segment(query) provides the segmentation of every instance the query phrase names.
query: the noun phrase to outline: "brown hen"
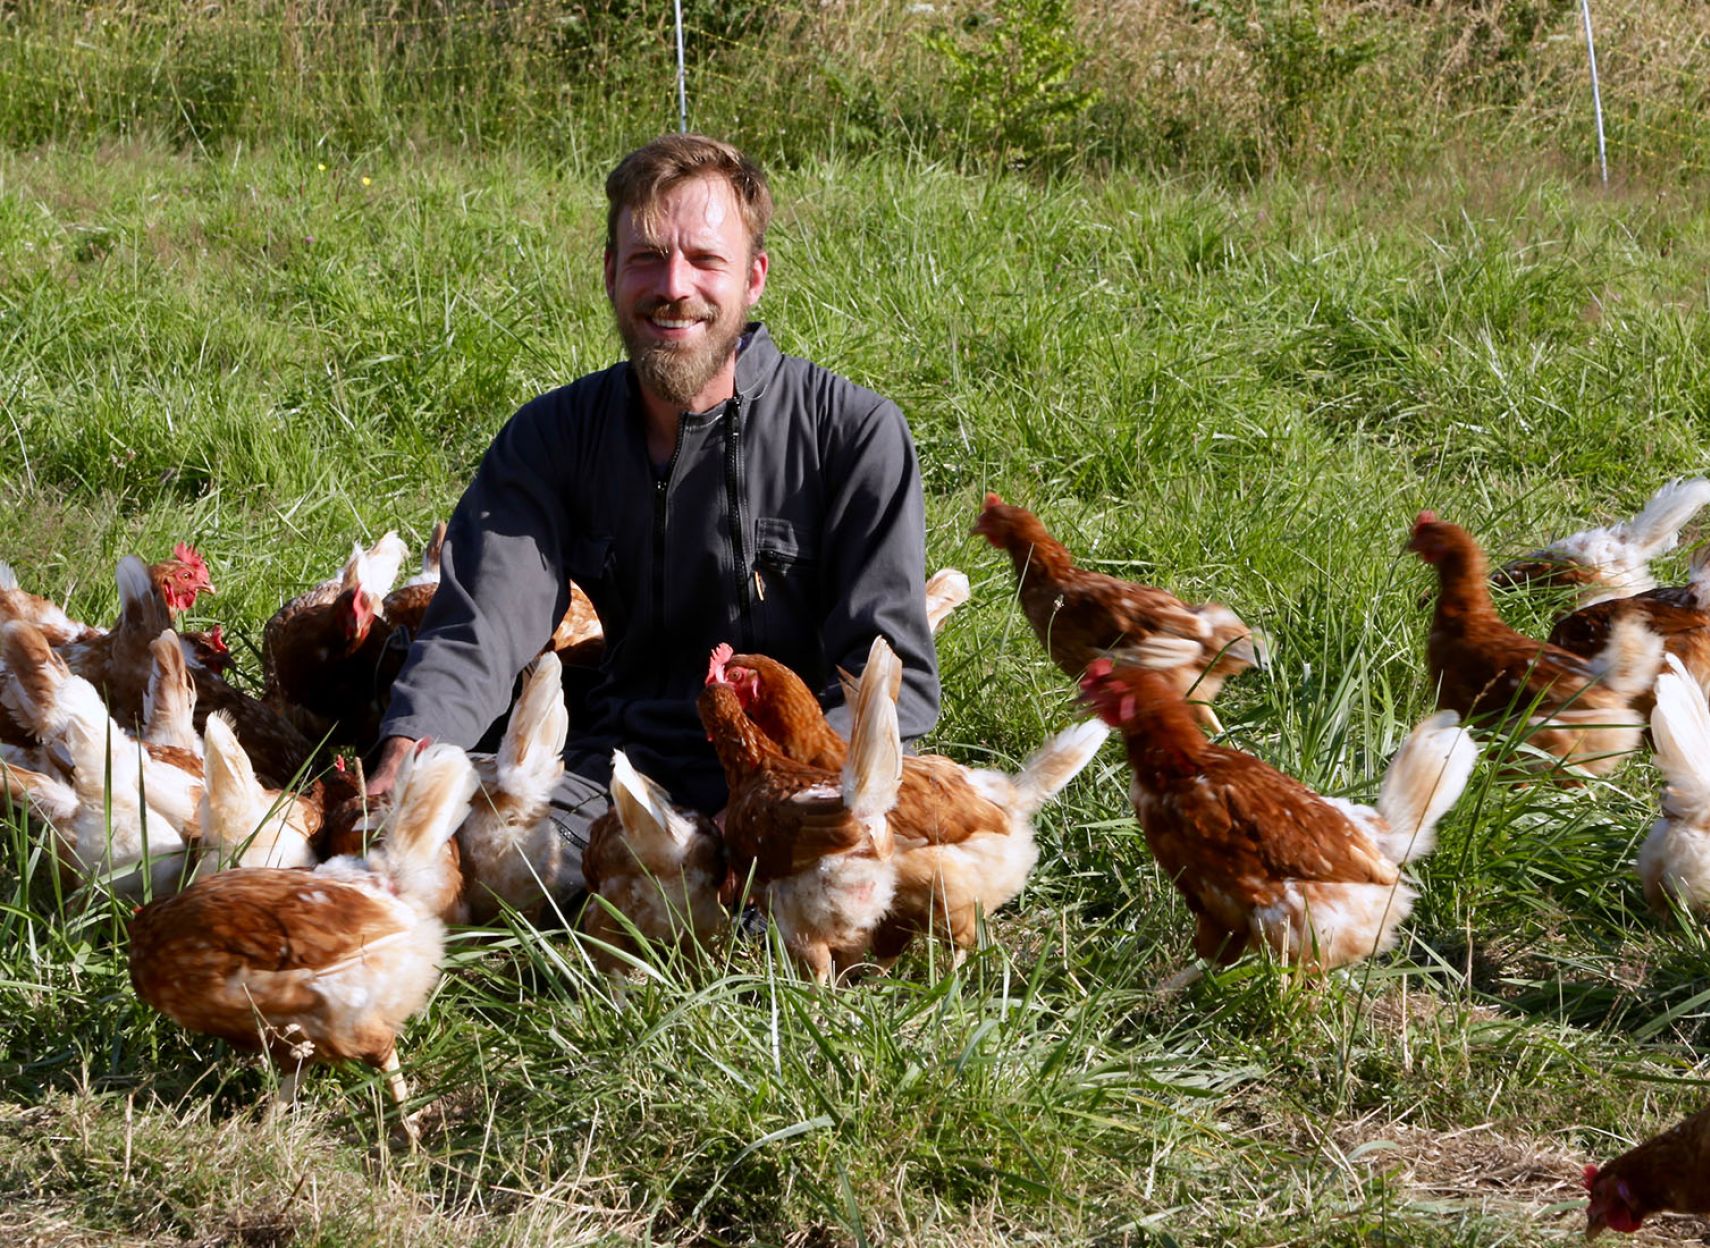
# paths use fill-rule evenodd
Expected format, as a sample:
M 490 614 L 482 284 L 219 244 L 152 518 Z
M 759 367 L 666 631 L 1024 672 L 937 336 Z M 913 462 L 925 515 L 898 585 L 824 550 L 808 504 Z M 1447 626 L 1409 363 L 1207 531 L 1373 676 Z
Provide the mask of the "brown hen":
M 722 835 L 709 817 L 674 805 L 661 787 L 635 770 L 622 750 L 614 751 L 611 790 L 613 807 L 592 824 L 581 868 L 592 897 L 583 913 L 582 930 L 594 940 L 589 952 L 598 966 L 615 979 L 621 978 L 638 952 L 624 920 L 657 948 L 707 946 L 728 923 L 729 916 L 720 896 L 726 892 L 727 872 Z
M 902 667 L 882 638 L 875 638 L 855 701 L 849 757 L 840 771 L 806 765 L 787 757 L 747 716 L 735 689 L 722 678 L 722 654 L 716 652 L 699 704 L 700 715 L 725 772 L 729 793 L 723 832 L 737 880 L 752 879 L 757 901 L 776 925 L 790 953 L 822 983 L 863 958 L 879 924 L 890 909 L 896 885 L 893 838 L 886 815 L 895 805 L 903 763 L 895 703 Z
M 1662 659 L 1662 642 L 1630 614 L 1619 618 L 1604 649 L 1592 660 L 1517 633 L 1500 620 L 1492 604 L 1484 554 L 1466 531 L 1425 511 L 1416 520 L 1409 548 L 1438 571 L 1439 590 L 1427 646 L 1428 672 L 1437 686 L 1437 706 L 1489 724 L 1516 726 L 1524 719 L 1530 724 L 1529 744 L 1592 775 L 1605 775 L 1641 742 L 1645 719 L 1635 706 L 1651 687 Z
M 1710 1109 L 1702 1110 L 1666 1132 L 1642 1143 L 1602 1167 L 1586 1165 L 1583 1176 L 1589 1195 L 1586 1238 L 1594 1238 L 1606 1229 L 1629 1233 L 1639 1230 L 1647 1217 L 1663 1212 L 1710 1214 Z
M 439 974 L 445 930 L 433 911 L 445 883 L 445 845 L 464 816 L 475 785 L 474 772 L 461 750 L 436 744 L 405 762 L 381 847 L 366 859 L 338 858 L 311 872 L 268 868 L 228 871 L 198 881 L 177 896 L 142 908 L 130 923 L 132 983 L 141 998 L 190 1030 L 219 1037 L 240 1048 L 267 1053 L 283 1068 L 282 1099 L 293 1097 L 304 1063 L 358 1060 L 387 1072 L 393 1098 L 401 1106 L 408 1096 L 396 1056 L 395 1039 L 404 1022 L 423 1006 Z
M 968 768 L 941 755 L 905 755 L 896 804 L 888 819 L 897 847 L 897 892 L 893 906 L 873 940 L 874 956 L 883 966 L 897 959 L 915 934 L 939 932 L 955 942 L 957 963 L 976 940 L 979 914 L 990 914 L 1019 893 L 1038 858 L 1031 817 L 1092 759 L 1109 730 L 1093 719 L 1065 731 L 1041 748 L 1014 778 L 992 770 Z M 788 758 L 826 770 L 840 770 L 847 760 L 848 744 L 834 731 L 807 685 L 790 668 L 764 655 L 731 655 L 724 659 L 723 676 L 735 689 L 746 713 Z
M 1017 576 L 1022 610 L 1057 667 L 1075 680 L 1099 657 L 1133 655 L 1144 646 L 1149 662 L 1166 653 L 1177 656 L 1168 678 L 1195 703 L 1195 714 L 1210 731 L 1221 732 L 1221 725 L 1209 705 L 1229 677 L 1266 661 L 1265 643 L 1228 608 L 1218 603 L 1189 604 L 1165 590 L 1077 568 L 1069 551 L 1026 509 L 1004 503 L 995 493 L 988 493 L 983 511 L 972 531 L 1010 554 Z
M 1161 870 L 1179 889 L 1196 918 L 1195 951 L 1203 958 L 1232 962 L 1255 940 L 1286 961 L 1325 970 L 1389 949 L 1416 896 L 1400 867 L 1434 848 L 1434 826 L 1463 790 L 1479 752 L 1452 712 L 1439 713 L 1419 726 L 1391 762 L 1375 808 L 1323 797 L 1252 755 L 1210 743 L 1197 728 L 1189 708 L 1164 673 L 1098 661 L 1091 665 L 1082 685 L 1089 703 L 1126 738 L 1135 814 Z

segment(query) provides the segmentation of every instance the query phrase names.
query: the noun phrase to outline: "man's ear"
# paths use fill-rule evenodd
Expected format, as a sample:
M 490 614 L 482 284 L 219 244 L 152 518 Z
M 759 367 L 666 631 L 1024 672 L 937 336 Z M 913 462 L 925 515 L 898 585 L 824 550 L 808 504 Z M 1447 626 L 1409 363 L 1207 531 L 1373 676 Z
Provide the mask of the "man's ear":
M 604 251 L 603 264 L 603 270 L 605 287 L 609 302 L 615 298 L 616 256 L 614 249 L 608 246 Z
M 749 264 L 748 285 L 746 294 L 747 306 L 751 308 L 759 301 L 764 290 L 769 266 L 769 254 L 761 249 L 751 259 Z

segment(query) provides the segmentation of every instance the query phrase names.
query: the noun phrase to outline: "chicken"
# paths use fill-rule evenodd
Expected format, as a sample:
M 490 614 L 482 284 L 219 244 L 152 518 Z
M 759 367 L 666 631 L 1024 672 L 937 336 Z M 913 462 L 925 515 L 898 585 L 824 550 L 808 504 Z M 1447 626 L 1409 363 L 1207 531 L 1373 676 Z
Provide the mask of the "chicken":
M 151 673 L 144 699 L 142 739 L 148 743 L 175 747 L 189 751 L 199 757 L 203 756 L 203 743 L 195 728 L 194 715 L 196 693 L 179 636 L 169 628 L 150 643 Z
M 53 646 L 62 646 L 74 641 L 88 640 L 102 631 L 69 617 L 61 607 L 47 599 L 21 589 L 15 572 L 9 564 L 0 562 L 0 623 L 18 620 L 29 622 L 39 629 Z
M 325 582 L 285 604 L 264 626 L 262 648 L 263 702 L 280 712 L 306 711 L 310 715 L 302 725 L 312 737 L 328 736 L 333 743 L 353 743 L 365 748 L 374 741 L 385 700 L 376 676 L 386 653 L 388 631 L 381 618 L 382 605 L 395 580 L 404 549 L 396 535 L 389 532 L 368 551 L 355 547 L 338 580 Z
M 1090 761 L 1110 731 L 1096 718 L 1064 731 L 1037 752 L 1014 778 L 992 770 L 968 768 L 942 755 L 905 755 L 896 805 L 888 817 L 897 852 L 897 891 L 893 906 L 873 940 L 874 955 L 882 966 L 895 961 L 915 934 L 937 932 L 948 936 L 957 947 L 956 962 L 976 941 L 978 914 L 990 914 L 1020 892 L 1038 857 L 1031 817 Z M 750 718 L 789 759 L 826 770 L 841 770 L 847 758 L 848 744 L 834 731 L 807 685 L 786 666 L 764 655 L 729 655 L 722 649 L 713 656 Z
M 394 648 L 407 651 L 409 641 L 420 629 L 423 618 L 441 580 L 441 560 L 444 548 L 447 525 L 443 521 L 437 523 L 423 552 L 421 571 L 384 596 L 379 613 L 392 631 Z M 388 689 L 397 672 L 395 667 L 385 684 Z M 404 632 L 402 637 L 394 636 L 399 631 Z M 402 667 L 400 657 L 396 666 Z
M 583 913 L 582 928 L 591 941 L 590 954 L 600 968 L 616 979 L 630 964 L 626 957 L 638 953 L 625 925 L 625 919 L 655 948 L 708 946 L 727 925 L 730 917 L 720 898 L 728 882 L 724 846 L 719 830 L 708 816 L 673 805 L 663 788 L 635 770 L 621 749 L 614 752 L 611 788 L 613 808 L 593 823 L 581 864 L 591 896 Z
M 1210 705 L 1228 677 L 1267 661 L 1267 646 L 1230 609 L 1218 603 L 1188 604 L 1167 591 L 1076 568 L 1069 551 L 1052 537 L 1033 514 L 990 493 L 973 531 L 1010 554 L 1019 581 L 1022 610 L 1050 657 L 1065 674 L 1077 680 L 1091 661 L 1104 655 L 1120 658 L 1143 641 L 1167 647 L 1179 657 L 1170 677 L 1182 694 L 1194 698 L 1196 716 L 1213 733 L 1222 728 Z
M 592 603 L 583 590 L 572 582 L 570 586 L 570 602 L 548 644 L 548 648 L 560 656 L 566 666 L 590 668 L 599 666 L 604 653 L 603 627 Z
M 1665 781 L 1661 797 L 1661 810 L 1640 850 L 1636 864 L 1648 903 L 1659 912 L 1666 913 L 1673 902 L 1694 913 L 1710 914 L 1710 713 L 1702 690 L 1676 657 L 1668 656 L 1667 667 L 1655 681 L 1655 703 L 1650 718 L 1656 761 Z
M 1521 717 L 1529 717 L 1529 744 L 1591 775 L 1606 775 L 1641 742 L 1644 720 L 1634 704 L 1648 692 L 1662 659 L 1662 641 L 1629 614 L 1613 625 L 1608 644 L 1591 660 L 1514 632 L 1498 617 L 1492 604 L 1483 553 L 1465 530 L 1421 511 L 1409 547 L 1438 571 L 1439 590 L 1427 646 L 1428 671 L 1437 688 L 1437 707 L 1489 722 L 1520 727 Z
M 725 772 L 730 795 L 722 828 L 736 879 L 751 879 L 759 905 L 768 913 L 792 956 L 823 984 L 864 957 L 874 932 L 890 909 L 896 886 L 893 838 L 885 815 L 895 804 L 903 765 L 895 701 L 903 672 L 883 638 L 875 638 L 857 693 L 848 757 L 840 772 L 798 763 L 782 754 L 746 715 L 735 689 L 723 679 L 717 652 L 697 707 Z
M 9 709 L 54 753 L 61 756 L 77 806 L 71 818 L 54 824 L 76 861 L 70 864 L 83 881 L 99 875 L 111 876 L 115 888 L 129 896 L 152 888 L 159 893 L 176 889 L 198 831 L 197 812 L 202 786 L 202 762 L 188 751 L 137 742 L 113 719 L 92 684 L 69 671 L 66 663 L 32 624 L 15 621 L 0 627 L 0 657 L 11 677 L 0 692 Z
M 470 922 L 488 923 L 507 907 L 536 918 L 546 904 L 563 901 L 583 887 L 580 849 L 566 839 L 550 816 L 550 800 L 564 770 L 563 754 L 568 728 L 558 657 L 548 652 L 536 660 L 527 673 L 491 771 L 484 774 L 469 817 L 457 835 Z
M 1320 970 L 1343 966 L 1390 948 L 1417 895 L 1401 868 L 1434 848 L 1436 823 L 1461 795 L 1479 752 L 1453 712 L 1440 712 L 1417 727 L 1389 765 L 1375 808 L 1324 797 L 1251 755 L 1207 742 L 1167 673 L 1098 660 L 1083 680 L 1084 695 L 1101 717 L 1124 733 L 1133 779 L 1131 793 L 1135 813 L 1160 868 L 1175 884 L 1196 917 L 1195 948 L 1200 957 L 1230 963 L 1255 941 L 1285 961 Z
M 204 732 L 204 787 L 198 816 L 202 836 L 196 878 L 237 867 L 307 868 L 317 863 L 312 840 L 322 821 L 322 814 L 311 797 L 268 789 L 261 784 L 229 721 L 219 713 L 208 716 Z
M 1612 598 L 1630 597 L 1656 587 L 1649 569 L 1650 561 L 1675 548 L 1679 532 L 1710 499 L 1710 479 L 1694 478 L 1671 481 L 1658 490 L 1638 516 L 1611 526 L 1590 529 L 1556 541 L 1547 546 L 1504 565 L 1492 578 L 1497 585 L 1536 585 L 1577 587 L 1582 608 Z
M 262 868 L 222 872 L 199 880 L 175 897 L 146 906 L 130 921 L 130 973 L 138 997 L 190 1030 L 218 1037 L 241 1049 L 265 1052 L 283 1067 L 282 1099 L 292 1099 L 306 1062 L 361 1061 L 388 1073 L 391 1096 L 401 1108 L 408 1095 L 396 1054 L 396 1036 L 408 1018 L 422 1008 L 439 976 L 445 929 L 432 908 L 446 885 L 446 844 L 465 815 L 477 781 L 466 755 L 451 745 L 435 744 L 405 761 L 379 847 L 365 859 L 340 857 L 309 871 Z
M 166 599 L 154 584 L 147 566 L 137 556 L 126 556 L 119 562 L 116 575 L 121 601 L 120 616 L 109 632 L 66 644 L 58 649 L 71 671 L 94 686 L 103 695 L 114 719 L 129 729 L 140 725 L 144 718 L 144 706 L 152 668 L 150 646 L 172 623 Z
M 927 620 L 931 631 L 937 633 L 951 613 L 971 598 L 971 587 L 966 575 L 955 568 L 943 568 L 927 580 L 925 588 Z
M 1665 653 L 1677 657 L 1703 690 L 1710 691 L 1710 547 L 1700 548 L 1687 586 L 1655 588 L 1628 598 L 1609 598 L 1577 610 L 1556 622 L 1547 640 L 1583 658 L 1593 658 L 1607 646 L 1616 620 L 1629 615 L 1643 622 L 1646 628 L 1661 637 Z M 1648 694 L 1635 700 L 1635 709 L 1642 714 L 1649 714 L 1652 702 Z
M 34 624 L 56 649 L 79 641 L 88 641 L 107 631 L 70 618 L 63 609 L 49 600 L 21 589 L 15 572 L 9 564 L 0 562 L 0 623 L 20 619 Z M 180 612 L 191 609 L 200 593 L 215 593 L 203 556 L 188 544 L 178 543 L 170 558 L 146 566 L 147 577 L 171 612 Z
M 1605 1229 L 1631 1233 L 1640 1229 L 1647 1217 L 1663 1212 L 1710 1214 L 1710 1109 L 1702 1110 L 1668 1131 L 1641 1144 L 1602 1167 L 1588 1164 L 1583 1171 L 1588 1197 L 1586 1238 L 1594 1238 Z
M 222 677 L 234 665 L 229 647 L 224 638 L 222 626 L 217 624 L 212 629 L 204 631 L 183 631 L 179 633 L 180 643 L 185 652 L 186 660 Z

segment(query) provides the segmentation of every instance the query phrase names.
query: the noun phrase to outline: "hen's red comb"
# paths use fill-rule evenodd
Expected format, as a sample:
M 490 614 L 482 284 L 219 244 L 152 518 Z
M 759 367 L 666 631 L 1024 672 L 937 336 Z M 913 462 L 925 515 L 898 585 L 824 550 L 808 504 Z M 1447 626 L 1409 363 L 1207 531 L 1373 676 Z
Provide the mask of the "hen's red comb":
M 995 492 L 986 492 L 984 504 L 987 509 L 997 506 L 1003 506 L 1003 499 Z
M 1114 662 L 1107 657 L 1101 657 L 1093 660 L 1087 665 L 1083 679 L 1083 686 L 1087 686 L 1091 683 L 1099 681 L 1110 675 L 1114 669 Z
M 1433 510 L 1422 510 L 1417 516 L 1414 528 L 1416 532 L 1424 526 L 1440 523 L 1439 518 Z
M 1594 1164 L 1588 1164 L 1584 1165 L 1583 1175 L 1585 1187 L 1590 1191 L 1598 1175 L 1599 1171 L 1598 1167 Z
M 205 566 L 205 560 L 195 548 L 187 543 L 179 542 L 173 548 L 173 557 L 177 560 L 187 564 Z
M 735 654 L 730 643 L 720 643 L 712 650 L 706 682 L 707 686 L 726 682 L 725 668 Z
M 340 756 L 335 757 L 333 764 L 335 768 L 338 772 L 343 773 L 347 771 L 347 765 L 344 758 L 341 754 Z

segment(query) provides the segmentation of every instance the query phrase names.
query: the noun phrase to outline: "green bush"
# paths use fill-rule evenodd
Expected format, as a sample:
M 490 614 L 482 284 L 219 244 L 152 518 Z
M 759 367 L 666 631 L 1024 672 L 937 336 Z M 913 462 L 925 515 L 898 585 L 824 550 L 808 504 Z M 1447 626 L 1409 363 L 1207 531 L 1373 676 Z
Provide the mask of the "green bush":
M 976 149 L 1004 166 L 1019 167 L 1059 161 L 1070 151 L 1074 125 L 1096 100 L 1096 93 L 1081 86 L 1076 72 L 1087 56 L 1073 29 L 1068 0 L 999 0 L 990 7 L 969 10 L 950 29 L 928 35 L 926 44 L 944 60 L 950 109 L 945 121 L 949 130 L 962 132 Z

